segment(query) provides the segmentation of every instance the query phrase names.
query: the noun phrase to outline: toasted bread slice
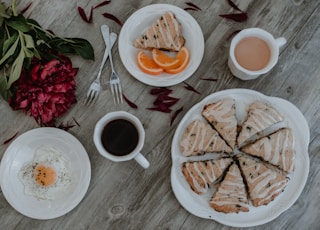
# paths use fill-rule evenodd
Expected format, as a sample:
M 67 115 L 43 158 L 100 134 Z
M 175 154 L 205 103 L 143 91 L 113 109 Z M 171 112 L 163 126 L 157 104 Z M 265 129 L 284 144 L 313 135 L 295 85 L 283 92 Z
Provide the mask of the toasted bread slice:
M 280 130 L 268 136 L 258 140 L 254 143 L 248 145 L 242 148 L 241 150 L 246 153 L 255 156 L 257 156 L 265 161 L 278 167 L 288 173 L 293 172 L 294 168 L 295 160 L 294 141 L 291 129 L 285 128 Z
M 150 27 L 142 34 L 140 38 L 139 38 L 134 41 L 134 45 L 136 48 L 147 49 L 151 49 L 155 48 L 170 51 L 179 51 L 183 47 L 185 43 L 185 39 L 182 34 L 182 26 L 173 13 L 168 11 L 153 23 L 151 27 Z
M 248 114 L 247 118 L 242 125 L 242 126 L 241 130 L 237 139 L 238 146 L 242 146 L 249 139 L 255 135 L 257 135 L 273 125 L 282 121 L 283 121 L 283 116 L 274 108 L 270 105 L 266 103 L 259 101 L 255 101 L 249 106 L 248 110 Z
M 206 193 L 209 187 L 209 186 L 220 178 L 223 174 L 225 170 L 230 164 L 233 160 L 230 158 L 219 158 L 221 159 L 213 160 L 200 161 L 186 162 L 182 163 L 182 171 L 187 181 L 190 185 L 191 189 L 198 194 Z
M 184 156 L 199 155 L 206 153 L 221 152 L 232 153 L 232 150 L 226 143 L 219 135 L 210 125 L 199 120 L 195 120 L 190 124 L 189 124 L 184 133 L 180 143 L 180 147 L 181 151 Z
M 237 122 L 235 105 L 235 101 L 230 98 L 225 98 L 223 99 L 211 104 L 205 105 L 202 112 L 203 117 L 212 125 L 229 145 L 233 149 L 235 148 L 237 133 Z
M 245 186 L 239 168 L 235 162 L 230 167 L 225 177 L 221 183 L 217 190 L 212 197 L 210 201 L 210 206 L 219 212 L 230 213 L 247 212 L 249 211 L 248 204 L 249 202 L 247 198 L 247 194 Z
M 248 187 L 248 192 L 251 200 L 254 206 L 259 206 L 268 204 L 276 198 L 285 188 L 288 182 L 288 178 L 278 172 L 277 171 L 267 167 L 256 158 L 252 158 L 244 155 L 239 155 L 238 159 L 239 161 L 240 167 L 244 176 L 244 179 Z

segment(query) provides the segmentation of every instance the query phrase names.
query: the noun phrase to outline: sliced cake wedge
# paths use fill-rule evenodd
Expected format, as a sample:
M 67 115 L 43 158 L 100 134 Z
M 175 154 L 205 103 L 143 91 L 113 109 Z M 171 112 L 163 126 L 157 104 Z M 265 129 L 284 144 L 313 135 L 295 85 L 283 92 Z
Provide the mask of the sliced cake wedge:
M 238 157 L 240 167 L 244 177 L 244 179 L 247 185 L 248 189 L 249 196 L 254 206 L 268 205 L 272 201 L 284 190 L 288 182 L 288 178 L 277 171 L 266 166 L 256 158 L 252 158 L 248 156 L 240 155 Z
M 142 49 L 153 49 L 153 48 L 170 51 L 179 51 L 183 47 L 185 43 L 185 39 L 182 34 L 182 28 L 181 24 L 176 17 L 172 12 L 168 11 L 153 23 L 139 38 L 134 41 L 134 47 Z
M 213 126 L 228 144 L 233 150 L 235 148 L 237 133 L 237 121 L 236 114 L 235 103 L 234 99 L 230 98 L 225 98 L 210 104 L 205 105 L 202 112 L 202 116 Z
M 251 155 L 256 156 L 273 165 L 278 167 L 288 173 L 293 172 L 295 163 L 294 138 L 292 134 L 292 130 L 288 128 L 284 128 L 279 130 L 276 132 L 270 135 L 260 139 L 255 142 L 244 147 L 241 150 L 246 153 Z
M 235 162 L 230 167 L 228 171 L 223 180 L 216 191 L 213 195 L 210 201 L 210 206 L 219 212 L 229 213 L 248 212 L 249 208 L 248 206 L 249 202 L 247 198 L 247 194 L 245 186 L 239 168 Z
M 180 142 L 180 147 L 181 151 L 184 156 L 199 155 L 206 153 L 216 152 L 220 153 L 224 152 L 228 153 L 232 153 L 232 150 L 226 143 L 219 135 L 209 124 L 205 123 L 198 119 L 190 123 L 186 129 L 184 133 Z
M 256 101 L 249 105 L 247 118 L 246 119 L 242 125 L 241 130 L 237 139 L 238 146 L 242 146 L 251 138 L 255 135 L 258 135 L 268 128 L 272 127 L 271 126 L 280 122 L 284 119 L 282 115 L 274 108 L 269 104 L 260 101 Z
M 221 158 L 214 160 L 198 161 L 186 162 L 182 163 L 182 171 L 184 175 L 192 190 L 198 194 L 202 194 L 206 192 L 211 184 L 218 180 L 223 174 L 226 169 L 230 164 L 233 160 L 230 158 Z

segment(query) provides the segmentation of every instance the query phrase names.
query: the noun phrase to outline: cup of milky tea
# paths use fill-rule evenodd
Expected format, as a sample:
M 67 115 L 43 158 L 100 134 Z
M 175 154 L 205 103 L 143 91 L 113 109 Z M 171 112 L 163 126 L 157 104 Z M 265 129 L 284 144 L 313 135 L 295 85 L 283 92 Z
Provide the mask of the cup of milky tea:
M 101 118 L 95 125 L 93 140 L 96 147 L 99 153 L 104 157 L 112 161 L 116 162 L 127 161 L 133 159 L 137 161 L 143 168 L 149 168 L 149 162 L 141 153 L 144 143 L 145 136 L 145 132 L 143 127 L 140 121 L 137 117 L 130 113 L 123 111 L 117 111 L 108 113 Z
M 276 39 L 268 32 L 259 28 L 249 28 L 241 31 L 232 39 L 230 47 L 229 54 L 228 65 L 233 75 L 243 80 L 249 80 L 257 78 L 257 77 L 270 71 L 276 64 L 278 60 L 279 54 L 279 48 L 286 43 L 286 39 L 282 37 Z

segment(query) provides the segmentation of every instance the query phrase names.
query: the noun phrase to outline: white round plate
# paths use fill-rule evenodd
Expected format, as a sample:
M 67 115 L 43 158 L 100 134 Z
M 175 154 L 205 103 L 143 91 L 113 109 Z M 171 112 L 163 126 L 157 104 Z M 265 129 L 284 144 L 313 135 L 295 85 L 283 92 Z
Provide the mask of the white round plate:
M 191 213 L 199 217 L 211 219 L 226 225 L 236 227 L 248 227 L 260 225 L 268 222 L 274 219 L 293 205 L 300 195 L 305 185 L 309 171 L 309 164 L 308 147 L 310 135 L 308 125 L 302 113 L 292 104 L 284 99 L 273 97 L 269 97 L 255 91 L 243 89 L 232 89 L 222 91 L 209 95 L 200 102 L 192 107 L 186 114 L 177 127 L 172 144 L 172 161 L 171 182 L 174 193 L 176 197 L 183 207 Z M 182 136 L 186 128 L 193 120 L 198 119 L 204 120 L 201 115 L 202 110 L 204 105 L 214 102 L 225 97 L 235 98 L 237 115 L 241 123 L 247 114 L 245 110 L 249 104 L 256 100 L 264 101 L 269 103 L 281 113 L 285 118 L 285 124 L 292 129 L 295 140 L 295 149 L 296 153 L 295 170 L 290 176 L 290 180 L 283 193 L 279 195 L 276 199 L 265 206 L 255 207 L 251 205 L 248 212 L 241 212 L 237 214 L 226 214 L 218 212 L 209 206 L 209 201 L 214 192 L 214 188 L 207 193 L 202 195 L 198 195 L 191 190 L 189 185 L 182 174 L 181 163 L 192 159 L 192 157 L 183 157 L 180 151 L 179 144 Z
M 200 64 L 204 53 L 204 40 L 201 28 L 194 18 L 186 11 L 178 7 L 167 4 L 155 4 L 144 7 L 138 10 L 129 17 L 123 26 L 120 32 L 118 46 L 119 44 L 119 53 L 123 64 L 130 74 L 138 80 L 148 85 L 162 87 L 175 85 L 187 79 L 196 71 Z M 136 57 L 139 51 L 140 50 L 134 47 L 134 41 L 141 36 L 144 31 L 149 27 L 162 15 L 168 11 L 170 11 L 175 14 L 182 26 L 182 33 L 186 40 L 185 46 L 190 50 L 190 60 L 188 65 L 185 70 L 177 74 L 169 74 L 165 73 L 155 76 L 149 75 L 141 71 L 138 66 L 136 61 Z
M 56 128 L 37 128 L 24 133 L 12 142 L 5 152 L 1 161 L 0 172 L 0 181 L 3 194 L 12 207 L 22 214 L 31 218 L 38 219 L 52 219 L 63 215 L 67 213 L 77 206 L 85 195 L 89 186 L 91 175 L 91 165 L 86 151 L 80 142 L 73 136 L 67 132 Z M 70 192 L 63 197 L 53 201 L 45 200 L 40 200 L 24 193 L 24 186 L 20 180 L 18 174 L 22 167 L 32 161 L 36 150 L 40 147 L 45 145 L 53 147 L 60 151 L 64 158 L 70 162 L 73 179 L 71 186 Z

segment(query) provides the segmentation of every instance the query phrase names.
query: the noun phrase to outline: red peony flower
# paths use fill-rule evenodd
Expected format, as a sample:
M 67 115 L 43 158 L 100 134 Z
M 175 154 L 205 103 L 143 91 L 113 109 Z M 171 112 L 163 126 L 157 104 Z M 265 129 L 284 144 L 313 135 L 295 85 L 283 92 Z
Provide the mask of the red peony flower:
M 54 119 L 62 115 L 70 108 L 72 104 L 76 102 L 75 90 L 76 88 L 76 83 L 74 78 L 79 68 L 72 68 L 71 60 L 67 56 L 59 55 L 59 59 L 55 59 L 43 64 L 41 60 L 37 59 L 33 59 L 31 65 L 31 71 L 23 70 L 18 81 L 13 84 L 16 89 L 15 95 L 8 100 L 11 107 L 15 110 L 23 109 L 26 114 L 30 114 L 40 125 L 47 126 L 55 126 Z

